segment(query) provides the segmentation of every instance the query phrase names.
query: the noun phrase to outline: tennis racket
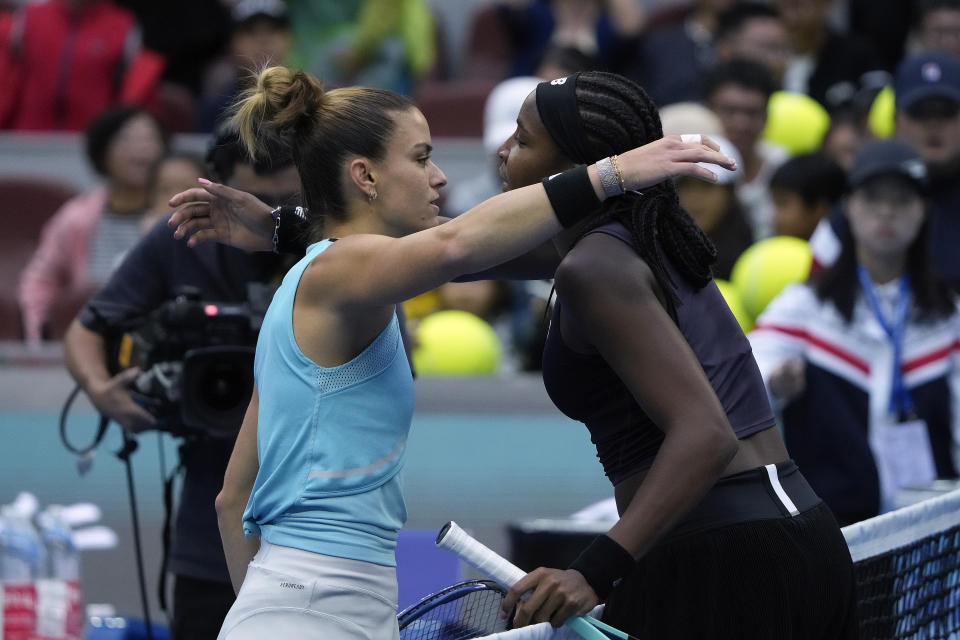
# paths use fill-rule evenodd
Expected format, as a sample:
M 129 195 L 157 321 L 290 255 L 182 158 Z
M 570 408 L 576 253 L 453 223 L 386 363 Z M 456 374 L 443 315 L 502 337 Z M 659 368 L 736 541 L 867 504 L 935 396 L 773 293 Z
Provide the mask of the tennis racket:
M 439 530 L 436 545 L 454 553 L 468 564 L 491 578 L 504 587 L 509 588 L 524 576 L 525 572 L 469 535 L 454 522 L 450 521 Z M 540 623 L 491 635 L 489 639 L 508 640 L 612 640 L 638 640 L 628 634 L 602 622 L 597 618 L 604 608 L 600 605 L 587 614 L 569 618 L 559 630 L 548 623 Z
M 499 617 L 501 604 L 506 592 L 502 587 L 494 582 L 483 580 L 472 580 L 452 585 L 428 596 L 398 614 L 398 623 L 401 640 L 464 640 L 483 636 L 505 630 L 507 622 Z

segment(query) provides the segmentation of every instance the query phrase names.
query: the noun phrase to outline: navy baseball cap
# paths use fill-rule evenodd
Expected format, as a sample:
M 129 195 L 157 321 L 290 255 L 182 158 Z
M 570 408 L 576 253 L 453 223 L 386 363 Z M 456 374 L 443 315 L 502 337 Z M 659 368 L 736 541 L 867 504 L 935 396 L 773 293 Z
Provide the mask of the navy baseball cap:
M 231 13 L 235 25 L 242 25 L 252 21 L 256 18 L 263 18 L 271 20 L 275 23 L 284 26 L 289 25 L 289 15 L 284 0 L 240 0 L 233 5 Z
M 927 185 L 927 169 L 922 159 L 916 151 L 904 142 L 894 139 L 887 139 L 868 143 L 858 154 L 848 177 L 848 182 L 851 190 L 858 188 L 872 178 L 882 175 L 899 175 L 911 181 L 920 192 L 924 192 Z
M 909 57 L 903 60 L 898 67 L 895 74 L 894 85 L 896 108 L 906 110 L 921 100 L 932 97 L 944 98 L 960 104 L 960 63 L 951 56 L 937 52 L 926 52 Z

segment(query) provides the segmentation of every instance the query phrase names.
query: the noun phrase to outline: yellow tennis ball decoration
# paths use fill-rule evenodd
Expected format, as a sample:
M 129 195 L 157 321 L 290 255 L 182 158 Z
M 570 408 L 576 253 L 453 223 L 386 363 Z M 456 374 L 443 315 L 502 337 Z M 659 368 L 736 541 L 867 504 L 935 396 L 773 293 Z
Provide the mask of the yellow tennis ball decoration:
M 876 96 L 870 107 L 867 120 L 869 128 L 875 137 L 882 139 L 890 138 L 894 133 L 895 127 L 895 96 L 893 88 L 888 85 L 883 88 Z
M 737 259 L 732 270 L 730 281 L 738 293 L 744 310 L 753 323 L 767 305 L 787 284 L 805 281 L 808 277 L 812 260 L 812 253 L 807 242 L 799 238 L 787 236 L 776 236 L 759 241 L 752 245 Z
M 815 151 L 819 148 L 830 125 L 830 115 L 818 102 L 804 94 L 777 90 L 770 98 L 767 111 L 767 121 L 763 136 L 765 140 L 780 145 L 793 155 Z
M 502 351 L 499 339 L 489 323 L 469 312 L 457 310 L 441 310 L 428 315 L 420 321 L 415 333 L 416 345 L 412 354 L 414 368 L 420 376 L 462 376 L 489 375 L 495 373 L 501 361 Z
M 753 327 L 753 320 L 747 313 L 744 308 L 739 292 L 732 283 L 726 280 L 715 278 L 714 280 L 720 292 L 744 333 L 748 333 Z

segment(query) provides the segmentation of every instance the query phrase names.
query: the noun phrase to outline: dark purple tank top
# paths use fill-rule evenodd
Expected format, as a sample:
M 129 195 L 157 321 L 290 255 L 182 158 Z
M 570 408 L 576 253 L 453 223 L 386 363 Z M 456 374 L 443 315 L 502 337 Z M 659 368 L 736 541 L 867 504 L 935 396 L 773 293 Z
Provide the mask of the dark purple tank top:
M 664 434 L 648 417 L 616 374 L 599 355 L 577 353 L 569 348 L 561 335 L 560 326 L 567 332 L 577 330 L 574 318 L 564 315 L 563 301 L 557 296 L 543 355 L 543 379 L 548 393 L 556 406 L 570 418 L 583 422 L 589 430 L 605 473 L 614 485 L 630 475 L 649 468 L 664 438 Z M 719 399 L 738 438 L 742 439 L 775 425 L 775 420 L 761 376 L 748 341 L 714 282 L 697 290 L 678 273 L 665 255 L 665 267 L 676 286 L 678 327 L 698 359 Z M 630 232 L 619 223 L 613 221 L 588 233 L 605 233 L 633 246 Z

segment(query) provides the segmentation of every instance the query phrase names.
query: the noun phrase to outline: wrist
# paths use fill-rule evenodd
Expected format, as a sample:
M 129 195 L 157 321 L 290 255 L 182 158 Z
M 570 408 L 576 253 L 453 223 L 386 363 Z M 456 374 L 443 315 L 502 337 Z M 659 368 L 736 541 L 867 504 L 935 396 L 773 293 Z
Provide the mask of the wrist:
M 575 570 L 582 574 L 601 600 L 605 599 L 618 581 L 632 570 L 635 565 L 635 561 L 630 553 L 607 535 L 600 535 L 593 540 L 568 567 Z
M 556 218 L 564 228 L 569 228 L 596 210 L 602 202 L 602 198 L 598 193 L 590 174 L 590 168 L 586 166 L 579 166 L 543 179 L 542 183 Z M 604 191 L 600 186 L 600 195 Z
M 309 222 L 306 207 L 292 205 L 285 205 L 277 207 L 270 213 L 275 223 L 273 241 L 273 249 L 275 253 L 286 253 L 298 255 L 303 255 L 307 244 Z

